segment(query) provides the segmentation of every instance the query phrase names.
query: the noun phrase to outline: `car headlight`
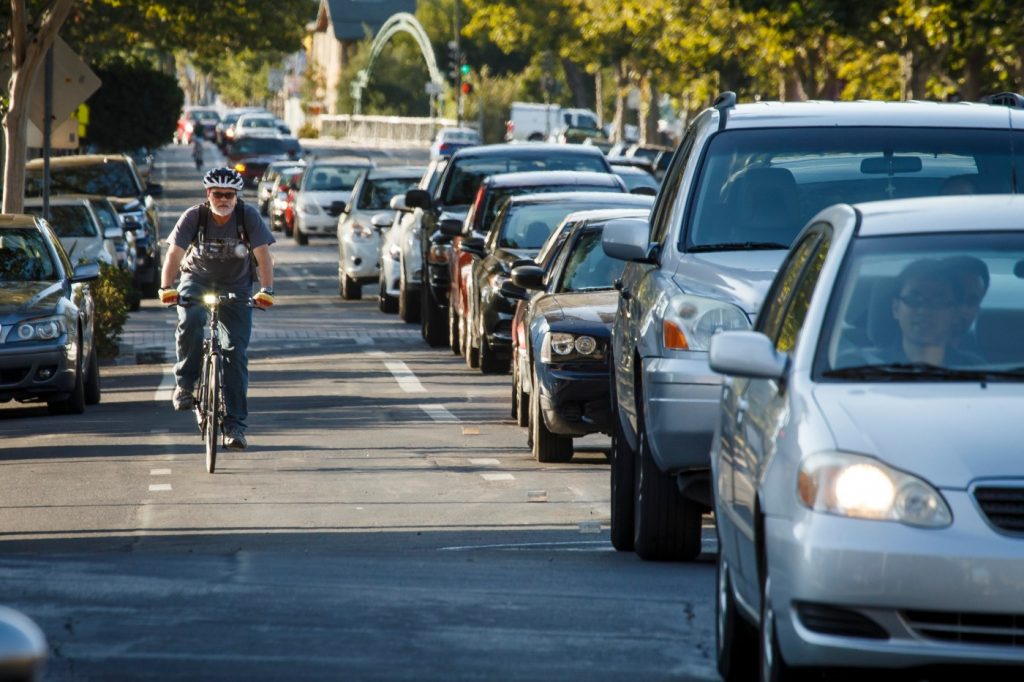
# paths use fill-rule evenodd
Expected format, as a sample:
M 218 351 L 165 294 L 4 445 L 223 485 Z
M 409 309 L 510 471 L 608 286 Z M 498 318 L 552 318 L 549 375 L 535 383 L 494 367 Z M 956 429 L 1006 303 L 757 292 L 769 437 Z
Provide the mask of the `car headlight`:
M 441 245 L 430 245 L 428 253 L 428 259 L 429 263 L 437 265 L 447 264 L 449 257 L 449 245 L 445 244 Z
M 659 307 L 662 321 L 662 348 L 677 350 L 708 351 L 711 337 L 720 331 L 750 329 L 750 322 L 745 312 L 736 306 L 719 300 L 685 294 L 680 294 L 664 301 Z
M 237 162 L 234 166 L 234 170 L 238 172 L 239 173 L 245 173 L 246 169 L 246 164 L 241 162 Z
M 305 200 L 302 204 L 302 209 L 304 213 L 311 215 L 318 215 L 321 211 L 314 201 L 310 200 Z
M 62 319 L 57 317 L 37 320 L 29 320 L 18 323 L 8 337 L 7 342 L 23 342 L 55 340 L 64 334 L 64 323 Z
M 541 348 L 541 361 L 545 363 L 577 361 L 582 360 L 603 360 L 606 354 L 604 345 L 590 335 L 579 335 L 562 332 L 547 332 L 544 336 Z
M 825 452 L 812 455 L 804 459 L 799 470 L 797 485 L 798 497 L 803 504 L 816 511 L 854 518 L 895 521 L 913 526 L 934 528 L 948 526 L 952 521 L 951 511 L 939 492 L 922 479 L 894 469 L 871 457 L 842 452 Z
M 373 232 L 372 228 L 356 221 L 353 221 L 353 234 L 362 238 L 369 238 L 373 236 Z

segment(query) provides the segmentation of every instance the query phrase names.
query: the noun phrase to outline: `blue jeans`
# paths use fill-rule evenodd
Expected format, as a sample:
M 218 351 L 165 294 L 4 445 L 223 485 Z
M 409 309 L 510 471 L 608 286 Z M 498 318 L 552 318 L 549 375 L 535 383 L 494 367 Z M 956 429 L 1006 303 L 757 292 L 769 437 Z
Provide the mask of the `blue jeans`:
M 245 429 L 247 416 L 248 359 L 247 352 L 252 330 L 252 309 L 243 303 L 226 302 L 221 304 L 219 311 L 220 340 L 223 360 L 224 393 L 226 408 L 225 428 Z M 202 349 L 205 329 L 208 323 L 207 310 L 201 304 L 178 308 L 178 321 L 176 337 L 177 362 L 175 366 L 176 386 L 191 393 L 198 382 L 202 366 Z M 185 282 L 179 288 L 179 294 L 183 297 L 198 299 L 205 293 L 216 293 L 194 282 Z

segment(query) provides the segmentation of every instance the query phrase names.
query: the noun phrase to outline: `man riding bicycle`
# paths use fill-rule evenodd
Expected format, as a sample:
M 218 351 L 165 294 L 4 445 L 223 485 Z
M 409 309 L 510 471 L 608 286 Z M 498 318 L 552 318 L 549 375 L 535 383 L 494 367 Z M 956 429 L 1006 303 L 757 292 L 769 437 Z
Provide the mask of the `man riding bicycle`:
M 179 297 L 197 301 L 206 293 L 235 294 L 245 301 L 251 295 L 255 273 L 262 287 L 252 298 L 254 306 L 266 309 L 273 305 L 273 264 L 268 246 L 276 241 L 255 207 L 241 202 L 237 196 L 245 186 L 241 175 L 228 167 L 208 171 L 203 180 L 208 202 L 189 208 L 182 214 L 167 240 L 169 247 L 162 271 L 160 301 L 167 305 L 177 305 Z M 241 305 L 224 305 L 219 313 L 224 355 L 225 446 L 240 450 L 246 448 L 247 390 L 248 385 L 247 350 L 252 330 L 252 308 Z M 179 307 L 176 341 L 175 389 L 172 400 L 175 410 L 191 410 L 194 406 L 193 390 L 199 378 L 207 310 L 202 306 Z M 180 270 L 181 276 L 179 286 L 174 289 L 174 281 Z

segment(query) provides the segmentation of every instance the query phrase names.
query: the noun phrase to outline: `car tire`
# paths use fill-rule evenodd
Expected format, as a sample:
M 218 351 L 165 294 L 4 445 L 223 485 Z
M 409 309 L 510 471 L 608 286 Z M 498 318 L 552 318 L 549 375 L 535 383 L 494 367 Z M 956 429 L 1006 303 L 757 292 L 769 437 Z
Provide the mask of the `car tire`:
M 701 549 L 701 509 L 698 503 L 683 497 L 679 491 L 675 478 L 660 471 L 653 459 L 646 433 L 642 410 L 638 410 L 637 433 L 639 444 L 635 458 L 634 543 L 634 551 L 644 560 L 665 561 L 692 561 L 699 556 Z
M 445 313 L 430 301 L 430 294 L 426 285 L 421 296 L 421 328 L 422 336 L 430 347 L 439 347 L 447 344 L 447 334 Z
M 529 395 L 523 389 L 522 382 L 520 378 L 521 372 L 517 365 L 519 363 L 513 363 L 513 418 L 515 418 L 517 425 L 521 427 L 530 427 Z
M 387 293 L 386 285 L 382 275 L 379 284 L 378 306 L 380 311 L 387 314 L 395 314 L 398 310 L 398 302 L 397 298 L 389 295 Z
M 420 306 L 415 305 L 413 299 L 412 294 L 406 284 L 404 272 L 404 266 L 400 271 L 399 295 L 398 300 L 398 313 L 400 318 L 407 323 L 416 323 L 420 321 Z
M 95 344 L 94 342 L 90 355 L 84 383 L 84 402 L 88 405 L 95 405 L 101 403 L 101 389 L 99 371 L 99 366 Z
M 494 351 L 487 339 L 482 334 L 479 349 L 479 369 L 482 374 L 507 374 L 509 371 L 510 359 Z
M 612 434 L 610 454 L 610 536 L 613 547 L 619 551 L 634 551 L 635 515 L 635 454 L 625 439 L 617 407 L 617 402 L 613 375 L 611 379 L 611 393 L 610 400 L 611 406 Z
M 341 297 L 345 300 L 360 300 L 362 295 L 362 286 L 343 272 L 340 277 L 340 291 Z
M 530 398 L 530 429 L 532 453 L 536 461 L 543 463 L 562 463 L 569 462 L 573 456 L 573 438 L 559 435 L 552 432 L 546 426 L 540 405 L 540 392 L 538 378 L 534 369 Z
M 758 631 L 742 617 L 737 608 L 728 568 L 719 549 L 716 577 L 716 659 L 718 671 L 724 682 L 744 682 L 755 679 L 757 675 L 754 653 L 758 649 Z
M 472 345 L 472 334 L 469 328 L 465 317 L 460 316 L 460 339 L 463 358 L 468 368 L 476 370 L 479 366 L 479 350 Z
M 304 246 L 308 244 L 308 237 L 297 225 L 293 226 L 292 235 L 295 243 L 301 246 Z
M 461 355 L 461 348 L 459 328 L 459 316 L 455 305 L 450 302 L 448 309 L 448 344 L 454 355 Z
M 758 632 L 759 636 L 759 655 L 758 660 L 761 682 L 808 682 L 812 679 L 817 679 L 817 671 L 805 668 L 793 668 L 786 663 L 781 653 L 776 627 L 777 623 L 774 609 L 771 599 L 771 580 L 770 575 L 766 574 L 763 581 L 761 601 L 761 614 Z
M 50 414 L 83 414 L 85 405 L 85 398 L 83 370 L 81 357 L 79 358 L 76 365 L 75 380 L 73 388 L 70 395 L 65 400 L 51 401 L 47 401 L 47 407 Z M 79 348 L 81 343 L 79 340 Z

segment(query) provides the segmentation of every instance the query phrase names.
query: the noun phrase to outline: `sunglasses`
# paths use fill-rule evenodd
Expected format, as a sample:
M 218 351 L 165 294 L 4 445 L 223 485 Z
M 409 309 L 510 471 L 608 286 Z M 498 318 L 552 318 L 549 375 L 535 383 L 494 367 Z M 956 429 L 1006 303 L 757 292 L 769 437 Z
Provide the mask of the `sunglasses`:
M 237 196 L 235 192 L 231 192 L 211 191 L 210 193 L 213 198 L 218 199 L 223 199 L 228 200 L 233 199 Z

